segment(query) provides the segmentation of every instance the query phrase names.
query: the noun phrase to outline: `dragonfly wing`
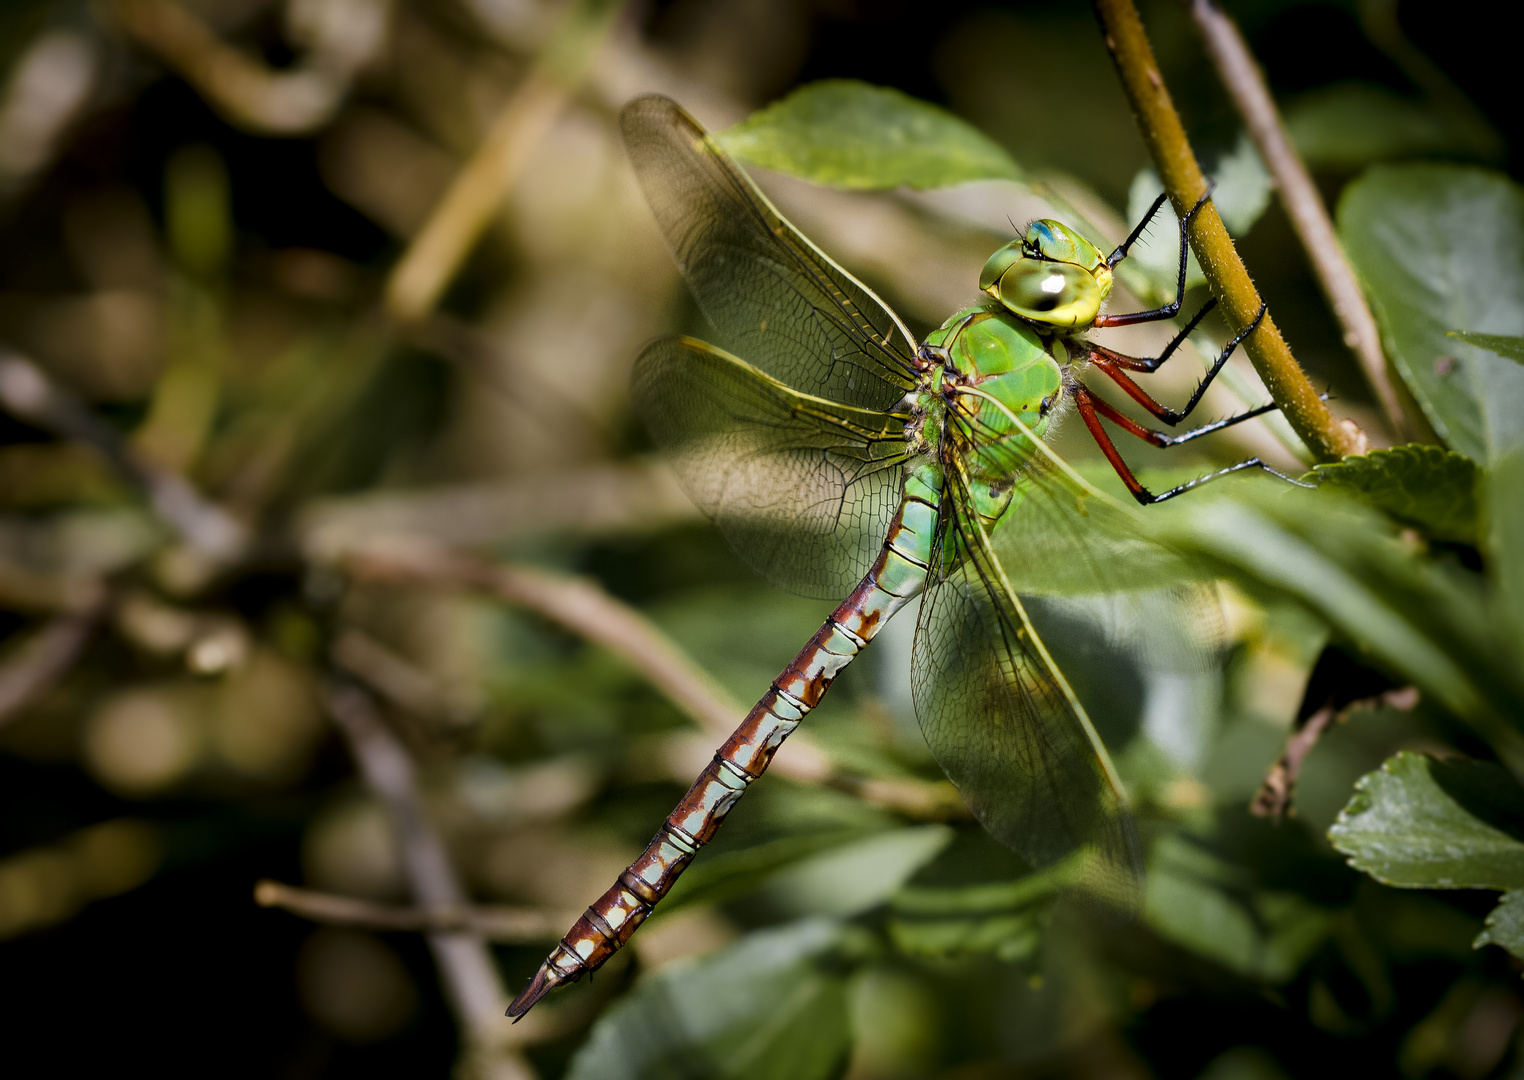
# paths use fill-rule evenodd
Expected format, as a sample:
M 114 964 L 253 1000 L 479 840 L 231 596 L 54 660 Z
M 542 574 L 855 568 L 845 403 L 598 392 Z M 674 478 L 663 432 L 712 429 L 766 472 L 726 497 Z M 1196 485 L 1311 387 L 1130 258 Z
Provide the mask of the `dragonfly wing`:
M 621 113 L 621 129 L 637 177 L 677 263 L 706 317 L 717 328 L 722 345 L 781 382 L 807 393 L 869 409 L 890 409 L 914 384 L 910 362 L 918 346 L 896 315 L 869 289 L 827 257 L 792 227 L 693 119 L 670 99 L 652 94 L 632 101 Z
M 956 490 L 947 492 L 943 552 L 922 602 L 913 655 L 912 674 L 916 711 L 930 748 L 979 821 L 998 839 L 1040 868 L 1074 856 L 1082 869 L 1079 883 L 1123 911 L 1137 910 L 1141 894 L 1141 859 L 1117 772 L 1084 711 L 1038 637 L 976 520 L 958 514 Z
M 855 408 L 800 393 L 722 350 L 692 338 L 674 337 L 652 342 L 637 359 L 633 379 L 634 399 L 656 442 L 671 457 L 684 488 L 752 567 L 779 585 L 817 598 L 838 599 L 867 572 L 877 554 L 900 499 L 906 450 L 902 415 Z

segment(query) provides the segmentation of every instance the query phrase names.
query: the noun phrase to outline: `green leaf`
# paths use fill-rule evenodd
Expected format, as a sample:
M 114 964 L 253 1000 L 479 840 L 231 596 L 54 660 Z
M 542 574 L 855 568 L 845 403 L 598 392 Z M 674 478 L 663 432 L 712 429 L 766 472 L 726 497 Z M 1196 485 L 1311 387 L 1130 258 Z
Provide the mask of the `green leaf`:
M 947 958 L 989 954 L 1008 962 L 1026 959 L 1036 951 L 1051 903 L 1070 870 L 1062 865 L 1048 871 L 1027 875 L 1014 881 L 946 887 L 915 886 L 903 889 L 893 898 L 888 925 L 891 942 L 905 954 L 929 958 Z
M 1266 487 L 1266 483 L 1246 482 L 1192 500 L 1167 504 L 1152 518 L 1160 535 L 1181 551 L 1194 551 L 1201 568 L 1231 579 L 1254 594 L 1295 598 L 1395 676 L 1415 684 L 1424 695 L 1493 738 L 1515 731 L 1509 718 L 1524 708 L 1524 689 L 1511 648 L 1499 632 L 1479 575 L 1395 541 L 1390 523 L 1366 508 L 1330 492 Z
M 1377 167 L 1347 187 L 1339 207 L 1339 233 L 1381 326 L 1388 356 L 1436 431 L 1451 448 L 1480 462 L 1524 440 L 1524 368 L 1487 350 L 1446 335 L 1451 330 L 1499 335 L 1524 334 L 1524 192 L 1503 176 L 1482 169 L 1436 164 Z
M 1504 893 L 1499 903 L 1487 916 L 1484 930 L 1474 939 L 1473 948 L 1480 948 L 1489 944 L 1498 945 L 1519 958 L 1524 959 L 1524 890 L 1511 890 Z
M 1326 936 L 1330 927 L 1330 916 L 1295 893 L 1253 890 L 1244 887 L 1234 869 L 1182 836 L 1170 836 L 1156 843 L 1148 875 L 1143 919 L 1162 936 L 1245 976 L 1278 983 L 1290 979 Z
M 1503 336 L 1461 331 L 1449 331 L 1446 336 L 1458 339 L 1495 353 L 1500 356 L 1524 363 L 1524 336 Z
M 766 892 L 787 913 L 849 916 L 866 911 L 887 901 L 915 872 L 938 855 L 953 837 L 953 829 L 942 824 L 895 829 L 829 850 L 791 866 L 770 879 Z
M 999 145 L 962 120 L 940 108 L 895 90 L 850 80 L 827 80 L 806 85 L 716 136 L 723 148 L 735 158 L 827 186 L 856 190 L 885 190 L 903 186 L 924 190 L 984 179 L 1021 179 L 1021 170 Z
M 1407 98 L 1383 87 L 1360 82 L 1343 82 L 1300 96 L 1285 109 L 1286 126 L 1293 141 L 1309 165 L 1353 172 L 1374 162 L 1421 156 L 1467 156 L 1486 161 L 1499 161 L 1505 148 L 1498 133 L 1476 118 Z
M 1343 491 L 1438 539 L 1477 543 L 1476 467 L 1471 459 L 1435 446 L 1412 444 L 1346 458 L 1336 463 L 1315 466 L 1311 476 L 1320 486 Z
M 1488 568 L 1496 589 L 1496 595 L 1515 649 L 1524 647 L 1524 447 L 1505 455 L 1493 465 L 1487 480 L 1487 526 L 1483 545 L 1488 557 Z
M 841 925 L 824 920 L 809 920 L 778 929 L 752 933 L 725 950 L 691 961 L 673 963 L 646 976 L 598 1020 L 585 1044 L 574 1057 L 567 1074 L 569 1080 L 630 1080 L 696 1076 L 746 1080 L 808 1080 L 836 1075 L 851 1042 L 843 952 L 850 951 L 850 938 Z
M 783 837 L 746 848 L 709 854 L 689 868 L 663 901 L 660 910 L 663 916 L 692 903 L 723 903 L 753 891 L 777 873 L 821 853 L 861 839 L 863 835 L 860 830 L 832 830 L 828 832 Z
M 1404 750 L 1357 782 L 1355 794 L 1328 833 L 1331 841 L 1353 867 L 1388 885 L 1413 888 L 1513 888 L 1524 886 L 1524 843 L 1515 837 L 1524 821 L 1524 791 L 1501 766 L 1479 762 L 1439 762 L 1421 754 Z

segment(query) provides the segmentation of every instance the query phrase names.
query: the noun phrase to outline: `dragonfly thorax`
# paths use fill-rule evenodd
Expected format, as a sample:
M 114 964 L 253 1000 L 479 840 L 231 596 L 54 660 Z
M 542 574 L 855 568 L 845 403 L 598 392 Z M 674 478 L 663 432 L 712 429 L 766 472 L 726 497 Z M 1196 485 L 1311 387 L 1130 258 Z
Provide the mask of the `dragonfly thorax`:
M 1035 329 L 1007 311 L 981 307 L 961 310 L 926 339 L 926 354 L 942 359 L 941 367 L 928 373 L 921 412 L 940 418 L 942 451 L 955 454 L 973 486 L 976 499 L 987 495 L 1003 506 L 1012 480 L 1033 453 L 1031 438 L 1043 438 L 1063 388 L 1063 369 Z
M 1044 219 L 1033 222 L 1024 237 L 1002 247 L 989 258 L 981 274 L 980 288 L 1014 314 L 1041 325 L 1069 329 L 1087 327 L 1094 322 L 1113 283 L 1112 270 L 1101 253 L 1091 242 L 1057 221 Z

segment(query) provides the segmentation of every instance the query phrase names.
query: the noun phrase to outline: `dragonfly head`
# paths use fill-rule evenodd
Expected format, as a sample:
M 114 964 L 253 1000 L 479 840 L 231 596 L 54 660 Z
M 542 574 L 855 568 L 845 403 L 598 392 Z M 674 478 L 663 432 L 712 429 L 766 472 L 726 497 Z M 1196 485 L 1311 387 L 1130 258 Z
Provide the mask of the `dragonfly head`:
M 1112 288 L 1113 277 L 1103 255 L 1093 244 L 1060 222 L 1043 218 L 1030 224 L 1025 236 L 1002 247 L 989 258 L 980 276 L 980 288 L 1013 313 L 1032 322 L 1063 328 L 1088 327 L 1099 314 L 1101 304 Z

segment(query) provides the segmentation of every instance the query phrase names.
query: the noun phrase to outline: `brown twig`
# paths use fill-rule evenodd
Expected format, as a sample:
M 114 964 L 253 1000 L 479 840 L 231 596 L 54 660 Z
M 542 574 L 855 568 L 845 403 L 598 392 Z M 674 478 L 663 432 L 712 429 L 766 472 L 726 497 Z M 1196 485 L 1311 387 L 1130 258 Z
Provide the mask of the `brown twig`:
M 467 897 L 441 839 L 426 816 L 418 791 L 411 759 L 397 738 L 385 727 L 368 695 L 354 685 L 333 685 L 326 695 L 327 709 L 344 736 L 364 782 L 386 807 L 398 840 L 404 871 L 415 901 L 426 909 L 458 909 L 467 905 Z M 426 933 L 448 1000 L 458 1020 L 474 1067 L 504 1077 L 533 1075 L 526 1062 L 505 1043 L 512 1029 L 501 1021 L 508 1000 L 490 954 L 480 934 L 461 930 L 431 930 Z
M 386 286 L 386 309 L 394 319 L 407 324 L 428 314 L 500 206 L 504 195 L 531 159 L 532 153 L 560 114 L 587 68 L 620 5 L 612 0 L 573 0 L 546 49 L 505 105 L 477 151 L 470 158 L 394 268 Z
M 1285 210 L 1309 258 L 1324 294 L 1343 330 L 1343 341 L 1354 353 L 1394 432 L 1406 440 L 1411 433 L 1388 371 L 1377 325 L 1339 242 L 1326 207 L 1306 167 L 1293 146 L 1264 79 L 1235 22 L 1211 0 L 1192 0 L 1191 11 L 1221 80 L 1229 92 L 1275 182 Z
M 186 479 L 142 460 L 113 427 L 98 418 L 86 405 L 47 376 L 35 363 L 0 345 L 0 406 L 18 417 L 61 436 L 93 446 L 125 478 L 143 490 L 157 515 L 189 546 L 214 561 L 227 561 L 242 552 L 247 540 L 245 527 L 220 507 L 205 499 Z
M 493 564 L 462 554 L 437 550 L 414 543 L 374 543 L 352 551 L 342 558 L 344 567 L 356 576 L 377 581 L 414 582 L 477 589 L 537 613 L 616 653 L 716 739 L 728 737 L 746 711 L 658 627 L 592 582 L 528 568 Z M 792 736 L 771 767 L 775 773 L 798 781 L 832 786 L 910 817 L 940 820 L 967 815 L 967 811 L 950 784 L 856 777 L 842 770 L 818 743 L 801 731 Z
M 462 905 L 425 908 L 387 905 L 319 891 L 303 889 L 266 879 L 255 884 L 254 899 L 259 906 L 279 908 L 314 922 L 384 931 L 463 931 L 506 943 L 534 943 L 556 940 L 568 924 L 568 913 L 541 909 Z
M 55 684 L 72 665 L 88 644 L 107 603 L 103 594 L 99 599 L 79 609 L 59 614 L 51 619 L 0 662 L 0 728 L 5 725 Z
M 1289 736 L 1283 753 L 1271 767 L 1251 803 L 1250 810 L 1256 816 L 1279 820 L 1285 815 L 1290 806 L 1301 767 L 1321 736 L 1331 727 L 1348 719 L 1350 713 L 1358 709 L 1387 705 L 1400 710 L 1411 710 L 1418 702 L 1418 691 L 1411 686 L 1388 691 L 1374 697 L 1352 701 L 1341 708 L 1329 703 L 1301 721 Z
M 1133 0 L 1094 0 L 1094 6 L 1107 48 L 1111 52 L 1143 138 L 1177 215 L 1183 217 L 1207 191 L 1207 184 L 1165 85 Z M 1328 461 L 1365 451 L 1365 438 L 1352 423 L 1335 420 L 1302 370 L 1268 313 L 1243 345 L 1275 403 L 1317 460 Z M 1260 311 L 1262 301 L 1213 204 L 1207 201 L 1193 219 L 1188 238 L 1208 283 L 1231 327 L 1247 327 Z

